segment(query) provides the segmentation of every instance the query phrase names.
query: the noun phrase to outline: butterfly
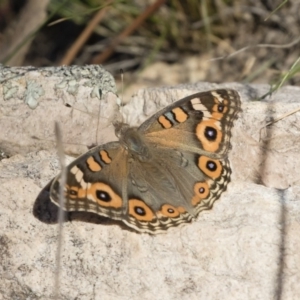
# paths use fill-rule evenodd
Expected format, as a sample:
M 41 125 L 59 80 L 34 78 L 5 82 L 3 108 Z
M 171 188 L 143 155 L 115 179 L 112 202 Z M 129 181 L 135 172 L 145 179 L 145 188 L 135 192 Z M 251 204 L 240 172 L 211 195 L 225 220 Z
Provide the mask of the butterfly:
M 230 148 L 231 128 L 241 108 L 240 95 L 234 90 L 224 89 L 197 93 L 184 98 L 166 107 L 152 116 L 138 127 L 131 127 L 127 124 L 118 121 L 114 122 L 116 136 L 120 141 L 107 143 L 93 148 L 72 162 L 66 169 L 67 174 L 66 183 L 64 189 L 65 200 L 62 208 L 66 211 L 81 211 L 92 212 L 115 220 L 119 220 L 129 227 L 139 232 L 153 234 L 159 233 L 176 226 L 193 221 L 201 211 L 211 209 L 214 203 L 226 189 L 230 179 L 231 171 L 228 155 Z M 50 199 L 59 206 L 60 174 L 52 182 L 50 190 Z

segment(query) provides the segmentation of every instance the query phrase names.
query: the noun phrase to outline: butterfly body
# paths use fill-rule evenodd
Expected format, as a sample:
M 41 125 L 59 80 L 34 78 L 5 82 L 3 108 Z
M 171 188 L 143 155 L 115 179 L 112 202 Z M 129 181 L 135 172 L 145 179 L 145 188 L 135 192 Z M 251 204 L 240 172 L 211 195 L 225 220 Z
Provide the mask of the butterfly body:
M 231 129 L 240 109 L 240 99 L 238 93 L 232 90 L 217 90 L 191 95 L 168 106 L 148 119 L 139 127 L 134 127 L 118 122 L 114 124 L 118 141 L 95 147 L 78 158 L 67 167 L 67 179 L 65 189 L 65 203 L 63 209 L 69 211 L 88 211 L 117 220 L 121 220 L 130 227 L 138 231 L 154 234 L 182 224 L 190 222 L 197 217 L 202 210 L 209 209 L 225 190 L 230 180 L 231 170 L 227 156 L 230 145 Z M 50 192 L 51 200 L 58 205 L 59 185 L 59 176 L 53 180 Z

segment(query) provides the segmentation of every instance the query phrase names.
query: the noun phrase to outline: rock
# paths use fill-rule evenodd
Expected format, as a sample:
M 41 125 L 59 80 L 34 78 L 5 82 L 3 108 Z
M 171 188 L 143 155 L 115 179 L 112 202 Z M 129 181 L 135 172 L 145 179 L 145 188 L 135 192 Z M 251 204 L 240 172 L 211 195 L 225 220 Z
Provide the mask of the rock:
M 237 89 L 241 95 L 243 111 L 234 125 L 230 158 L 233 174 L 228 189 L 214 205 L 213 209 L 200 214 L 196 221 L 179 228 L 173 228 L 166 233 L 154 236 L 135 233 L 105 219 L 88 218 L 86 222 L 74 221 L 83 217 L 79 214 L 68 214 L 64 223 L 61 256 L 59 299 L 239 299 L 296 299 L 300 292 L 300 257 L 299 253 L 300 243 L 299 231 L 300 197 L 299 170 L 300 112 L 286 117 L 270 126 L 265 127 L 268 122 L 298 108 L 300 88 L 294 87 L 283 88 L 268 99 L 260 101 L 254 100 L 268 91 L 267 85 L 217 84 L 199 83 L 168 88 L 140 90 L 123 110 L 124 118 L 132 125 L 139 124 L 159 109 L 176 100 L 195 92 L 225 87 Z M 26 153 L 22 149 L 22 138 L 19 144 L 14 145 L 15 153 L 20 153 L 0 162 L 0 183 L 2 190 L 0 201 L 1 228 L 0 243 L 0 293 L 3 299 L 49 299 L 53 297 L 57 247 L 58 243 L 57 208 L 46 203 L 47 189 L 42 190 L 52 178 L 60 172 L 54 144 L 50 144 L 47 150 L 32 147 Z M 43 118 L 52 123 L 54 117 L 45 108 L 36 112 L 36 119 Z M 45 128 L 28 123 L 39 137 L 43 137 Z M 84 130 L 83 135 L 93 138 L 92 130 Z M 57 101 L 50 104 L 59 111 L 62 107 Z M 72 116 L 68 120 L 70 128 L 74 127 Z M 77 111 L 76 121 L 84 114 Z M 19 113 L 26 114 L 24 106 Z M 116 138 L 109 134 L 107 140 Z M 106 114 L 110 123 L 113 118 Z

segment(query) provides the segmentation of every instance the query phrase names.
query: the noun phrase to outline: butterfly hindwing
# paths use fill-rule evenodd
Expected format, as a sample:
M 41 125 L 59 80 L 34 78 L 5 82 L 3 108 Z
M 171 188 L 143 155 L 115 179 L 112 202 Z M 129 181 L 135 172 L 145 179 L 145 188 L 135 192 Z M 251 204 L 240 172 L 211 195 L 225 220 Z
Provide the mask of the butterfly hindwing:
M 169 228 L 190 222 L 196 218 L 201 211 L 211 209 L 214 202 L 218 199 L 229 183 L 231 170 L 227 159 L 220 160 L 216 160 L 196 154 L 187 152 L 181 153 L 180 151 L 168 148 L 158 147 L 152 149 L 152 153 L 155 163 L 150 164 L 136 161 L 132 161 L 129 168 L 128 187 L 130 212 L 124 221 L 128 226 L 132 227 L 141 232 L 154 233 L 161 232 Z M 208 169 L 207 165 L 212 165 L 215 169 Z

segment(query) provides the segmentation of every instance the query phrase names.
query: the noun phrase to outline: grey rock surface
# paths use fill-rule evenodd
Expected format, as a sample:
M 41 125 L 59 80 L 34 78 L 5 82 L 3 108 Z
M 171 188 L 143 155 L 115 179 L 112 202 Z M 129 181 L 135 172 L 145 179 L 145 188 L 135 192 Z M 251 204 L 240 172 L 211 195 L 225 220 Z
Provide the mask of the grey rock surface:
M 0 67 L 0 149 L 10 155 L 21 153 L 25 154 L 38 149 L 50 149 L 55 145 L 54 122 L 56 121 L 62 125 L 66 144 L 70 143 L 66 151 L 75 155 L 87 150 L 86 146 L 96 142 L 97 127 L 98 132 L 105 131 L 111 124 L 111 120 L 106 116 L 114 117 L 113 111 L 118 111 L 115 99 L 110 100 L 117 91 L 113 77 L 101 65 L 89 65 L 91 66 L 49 67 L 44 68 L 26 67 Z M 102 132 L 100 142 L 106 142 L 105 138 L 101 140 L 106 135 Z M 101 122 L 97 122 L 99 113 Z M 90 134 L 81 134 L 86 131 Z
M 223 87 L 237 89 L 241 95 L 243 111 L 234 125 L 230 158 L 233 174 L 228 189 L 215 204 L 212 210 L 201 213 L 196 221 L 179 228 L 173 228 L 165 234 L 154 236 L 132 232 L 104 220 L 87 222 L 75 221 L 64 223 L 59 299 L 262 299 L 296 299 L 300 293 L 300 238 L 299 234 L 300 226 L 300 161 L 299 157 L 300 139 L 300 113 L 296 112 L 265 128 L 268 122 L 300 107 L 300 87 L 285 87 L 265 101 L 252 101 L 268 91 L 267 85 L 215 84 L 199 83 L 192 85 L 140 90 L 123 109 L 124 118 L 132 125 L 139 124 L 159 109 L 176 100 L 193 93 Z M 57 249 L 58 226 L 52 217 L 57 211 L 52 207 L 44 211 L 36 199 L 43 187 L 60 171 L 54 144 L 47 150 L 34 149 L 24 154 L 21 143 L 14 146 L 21 149 L 19 153 L 0 162 L 0 184 L 2 191 L 0 199 L 1 232 L 0 237 L 0 299 L 50 299 L 54 295 L 55 257 Z M 106 139 L 115 139 L 112 128 Z M 82 135 L 90 135 L 90 131 L 83 131 Z M 40 138 L 45 134 L 41 127 Z M 74 128 L 72 116 L 69 121 Z M 111 120 L 108 112 L 105 117 Z

